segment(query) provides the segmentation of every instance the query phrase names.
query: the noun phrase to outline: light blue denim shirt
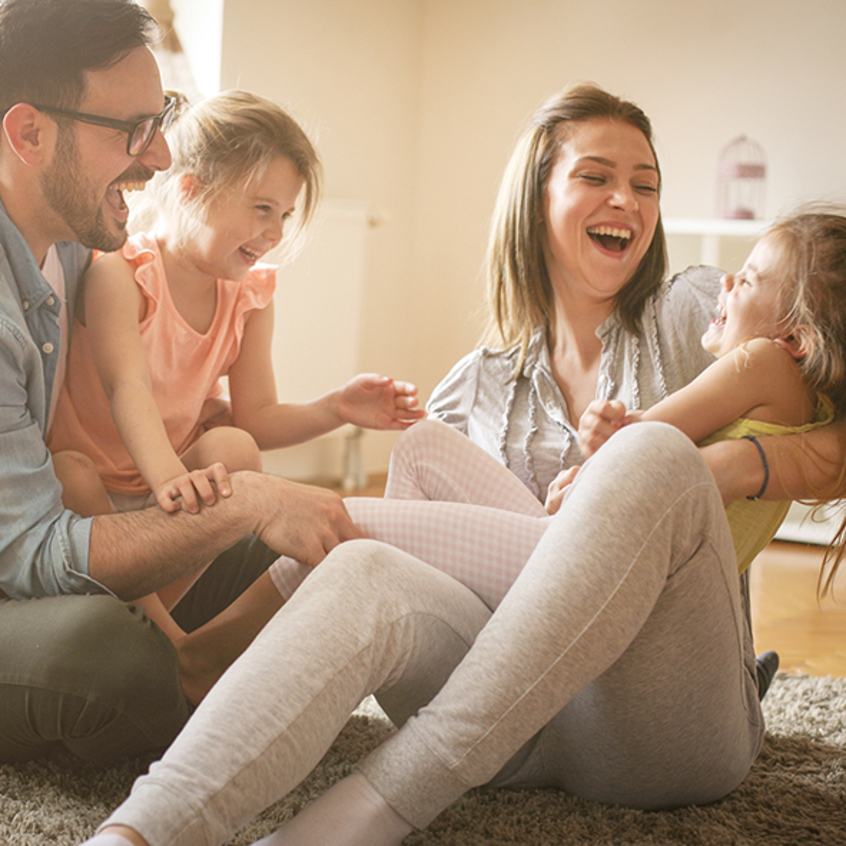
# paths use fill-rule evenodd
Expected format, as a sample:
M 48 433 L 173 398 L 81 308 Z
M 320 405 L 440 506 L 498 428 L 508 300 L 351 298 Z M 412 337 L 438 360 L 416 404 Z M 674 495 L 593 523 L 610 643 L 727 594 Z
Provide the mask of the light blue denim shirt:
M 566 404 L 554 377 L 545 336 L 539 330 L 532 338 L 520 373 L 513 377 L 519 358 L 519 348 L 500 350 L 482 347 L 460 360 L 435 389 L 427 405 L 429 414 L 464 433 L 516 474 L 542 502 L 548 486 L 561 470 L 583 462 L 577 439 L 578 421 L 569 420 Z M 620 400 L 630 409 L 648 408 L 690 382 L 715 359 L 701 347 L 700 339 L 715 312 L 721 272 L 705 266 L 689 268 L 664 284 L 647 303 L 641 320 L 642 332 L 636 335 L 626 331 L 614 313 L 596 330 L 602 346 L 596 398 Z
M 92 520 L 82 518 L 63 508 L 60 485 L 54 473 L 50 454 L 45 444 L 45 429 L 60 348 L 59 312 L 61 304 L 42 274 L 29 247 L 0 202 L 0 591 L 15 599 L 71 593 L 105 592 L 104 588 L 88 577 L 89 545 Z M 79 278 L 91 259 L 89 251 L 76 244 L 64 243 L 57 247 L 66 282 L 69 321 Z

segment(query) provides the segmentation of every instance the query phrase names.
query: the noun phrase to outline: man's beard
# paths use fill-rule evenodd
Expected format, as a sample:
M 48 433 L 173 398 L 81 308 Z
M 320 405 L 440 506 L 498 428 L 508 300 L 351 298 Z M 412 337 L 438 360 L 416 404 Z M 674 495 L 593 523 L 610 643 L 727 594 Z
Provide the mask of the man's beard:
M 89 188 L 89 182 L 83 175 L 80 159 L 72 131 L 60 130 L 58 134 L 56 152 L 52 163 L 41 177 L 40 181 L 43 194 L 50 208 L 58 214 L 74 234 L 77 241 L 89 248 L 109 252 L 119 249 L 124 244 L 127 236 L 123 225 L 118 222 L 119 232 L 110 231 L 105 222 L 102 206 L 102 197 L 98 198 L 93 187 Z

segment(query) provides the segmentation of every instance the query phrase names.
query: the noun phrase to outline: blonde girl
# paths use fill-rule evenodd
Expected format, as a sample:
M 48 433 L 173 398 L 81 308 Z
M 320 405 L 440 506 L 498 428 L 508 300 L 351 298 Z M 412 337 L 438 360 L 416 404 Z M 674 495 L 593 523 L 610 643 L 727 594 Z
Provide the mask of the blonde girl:
M 419 418 L 415 386 L 373 374 L 362 374 L 321 398 L 300 405 L 278 402 L 271 356 L 276 268 L 258 261 L 285 238 L 290 256 L 315 214 L 320 192 L 321 168 L 316 151 L 299 125 L 276 104 L 242 91 L 230 91 L 203 101 L 176 120 L 169 137 L 174 165 L 156 179 L 139 220 L 150 227 L 131 237 L 121 251 L 101 256 L 88 271 L 66 372 L 49 441 L 67 507 L 84 516 L 157 505 L 170 512 L 183 508 L 193 513 L 230 493 L 229 472 L 261 469 L 260 451 L 303 442 L 346 423 L 380 429 L 402 429 Z M 168 615 L 193 581 L 186 579 L 141 602 L 174 642 L 184 642 L 184 634 Z M 229 376 L 231 417 L 219 380 Z
M 276 105 L 246 92 L 232 91 L 205 100 L 177 121 L 172 131 L 173 166 L 156 180 L 146 206 L 155 210 L 150 231 L 134 235 L 121 252 L 101 257 L 89 271 L 85 283 L 80 332 L 76 332 L 50 443 L 53 452 L 74 451 L 75 456 L 57 455 L 57 465 L 65 483 L 67 506 L 84 515 L 147 505 L 148 493 L 167 511 L 213 503 L 217 492 L 228 496 L 227 470 L 261 469 L 260 451 L 301 443 L 348 422 L 372 428 L 402 428 L 418 418 L 414 386 L 367 373 L 311 403 L 288 404 L 277 401 L 270 351 L 276 267 L 257 264 L 262 256 L 279 244 L 287 227 L 288 253 L 295 247 L 314 215 L 320 191 L 321 169 L 314 147 L 297 123 Z M 228 374 L 234 426 L 214 426 L 222 394 L 219 378 Z M 92 461 L 98 476 L 86 482 L 81 453 Z

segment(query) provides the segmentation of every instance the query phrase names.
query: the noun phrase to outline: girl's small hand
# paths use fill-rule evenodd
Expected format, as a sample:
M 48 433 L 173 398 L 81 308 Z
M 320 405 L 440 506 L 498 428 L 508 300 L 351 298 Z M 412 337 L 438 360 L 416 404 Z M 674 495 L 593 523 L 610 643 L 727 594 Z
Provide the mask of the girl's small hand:
M 347 383 L 340 391 L 338 414 L 342 422 L 373 429 L 404 429 L 425 416 L 425 411 L 418 407 L 417 390 L 415 385 L 376 374 L 360 374 Z
M 156 490 L 156 496 L 159 506 L 167 512 L 172 513 L 184 508 L 190 513 L 197 513 L 200 509 L 200 502 L 209 506 L 215 504 L 218 494 L 222 497 L 231 496 L 231 487 L 227 471 L 223 463 L 217 462 L 206 468 L 191 471 L 167 481 Z
M 578 464 L 560 472 L 552 482 L 548 485 L 548 491 L 545 503 L 545 508 L 550 515 L 554 515 L 559 509 L 566 493 L 581 467 Z
M 628 413 L 624 404 L 619 401 L 595 400 L 588 405 L 579 422 L 578 433 L 580 449 L 584 456 L 588 457 L 598 450 L 611 436 L 623 426 L 632 421 L 632 417 Z

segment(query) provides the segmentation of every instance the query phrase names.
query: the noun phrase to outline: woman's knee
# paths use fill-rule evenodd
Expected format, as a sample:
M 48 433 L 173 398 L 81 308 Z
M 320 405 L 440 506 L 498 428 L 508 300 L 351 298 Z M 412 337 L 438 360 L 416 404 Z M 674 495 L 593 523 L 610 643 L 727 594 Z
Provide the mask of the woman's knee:
M 465 436 L 440 421 L 432 419 L 423 419 L 404 431 L 397 440 L 393 448 L 391 458 L 391 464 L 398 463 L 405 465 L 414 465 L 433 453 L 440 454 L 439 445 L 443 445 L 449 438 L 464 438 Z
M 615 475 L 642 473 L 647 476 L 666 475 L 687 482 L 714 481 L 696 445 L 680 430 L 670 424 L 649 421 L 626 426 L 619 430 L 586 464 L 610 466 L 615 468 Z

